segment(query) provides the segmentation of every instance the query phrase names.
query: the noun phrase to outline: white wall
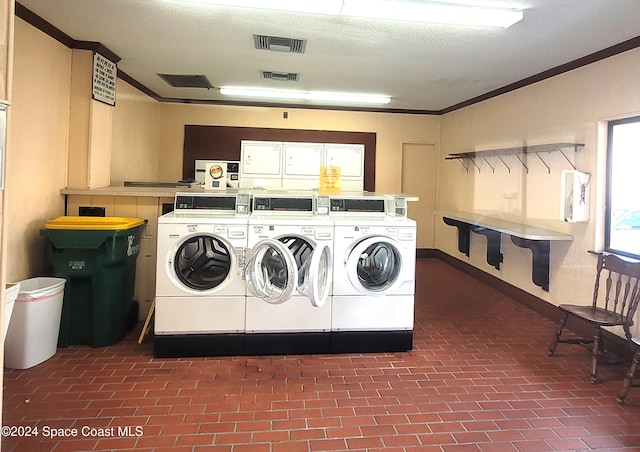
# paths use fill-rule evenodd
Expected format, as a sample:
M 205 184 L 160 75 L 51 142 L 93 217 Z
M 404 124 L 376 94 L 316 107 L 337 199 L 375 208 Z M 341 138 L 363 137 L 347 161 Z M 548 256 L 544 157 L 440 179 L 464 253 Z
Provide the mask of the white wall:
M 121 185 L 125 180 L 132 181 L 158 181 L 159 137 L 159 112 L 162 105 L 122 80 L 117 79 L 116 105 L 113 112 L 113 131 L 111 143 L 111 179 L 110 184 L 114 186 Z
M 5 192 L 7 224 L 7 281 L 11 282 L 41 275 L 48 269 L 44 255 L 44 239 L 38 234 L 45 222 L 64 213 L 64 200 L 59 191 L 65 186 L 67 173 L 67 144 L 69 125 L 70 82 L 71 74 L 71 50 L 16 17 L 15 22 L 15 41 L 11 119 L 8 135 L 6 163 L 6 188 Z
M 440 220 L 436 221 L 436 247 L 554 304 L 568 302 L 589 304 L 591 298 L 596 258 L 586 252 L 601 247 L 604 206 L 602 201 L 605 179 L 603 164 L 606 142 L 602 135 L 602 122 L 614 118 L 640 114 L 640 49 L 636 49 L 448 114 L 443 116 L 439 165 L 439 181 L 436 208 L 442 210 L 483 211 L 573 235 L 572 243 L 551 243 L 550 292 L 546 292 L 533 284 L 530 277 L 531 255 L 529 250 L 516 247 L 504 235 L 502 241 L 504 260 L 501 270 L 496 270 L 485 262 L 486 242 L 484 237 L 473 234 L 469 259 L 457 251 L 456 229 L 446 225 Z M 528 144 L 544 144 L 558 142 L 573 142 L 586 144 L 577 154 L 570 149 L 567 154 L 580 171 L 591 173 L 590 191 L 592 198 L 589 222 L 576 224 L 564 223 L 560 218 L 560 176 L 562 170 L 571 168 L 561 154 L 555 153 L 544 156 L 551 168 L 550 174 L 537 158 L 529 157 L 529 174 L 514 157 L 505 158 L 511 165 L 510 174 L 500 161 L 493 159 L 495 173 L 484 163 L 479 171 L 473 167 L 467 173 L 459 163 L 445 159 L 446 154 L 489 149 L 497 149 Z

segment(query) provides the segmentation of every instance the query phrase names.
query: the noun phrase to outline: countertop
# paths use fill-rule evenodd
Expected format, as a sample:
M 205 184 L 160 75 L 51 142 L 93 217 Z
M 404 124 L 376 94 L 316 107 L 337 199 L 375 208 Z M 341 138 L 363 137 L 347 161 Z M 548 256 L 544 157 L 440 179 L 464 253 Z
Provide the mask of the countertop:
M 182 186 L 168 187 L 164 186 L 160 187 L 124 186 L 111 186 L 102 188 L 89 188 L 85 189 L 79 188 L 67 188 L 61 189 L 60 193 L 64 195 L 106 196 L 123 196 L 146 197 L 175 197 L 176 192 L 184 192 L 203 193 L 206 191 L 201 187 L 190 187 Z M 341 195 L 371 196 L 384 195 L 386 193 L 364 192 L 343 192 Z M 418 196 L 406 194 L 386 194 L 394 196 L 405 196 L 408 202 L 418 200 Z M 283 193 L 283 190 L 253 190 L 254 193 L 266 192 L 279 193 Z M 248 190 L 227 189 L 225 193 L 236 193 L 239 191 L 246 191 Z M 295 191 L 299 193 L 302 191 Z
M 572 241 L 574 236 L 551 230 L 544 228 L 516 222 L 480 213 L 475 213 L 455 211 L 436 211 L 435 214 L 445 218 L 449 218 L 500 232 L 529 240 Z
M 175 197 L 176 192 L 205 192 L 201 187 L 191 188 L 183 186 L 169 187 L 137 187 L 111 186 L 110 187 L 85 189 L 77 188 L 65 188 L 59 192 L 64 195 L 77 195 L 100 196 L 123 196 L 146 197 Z

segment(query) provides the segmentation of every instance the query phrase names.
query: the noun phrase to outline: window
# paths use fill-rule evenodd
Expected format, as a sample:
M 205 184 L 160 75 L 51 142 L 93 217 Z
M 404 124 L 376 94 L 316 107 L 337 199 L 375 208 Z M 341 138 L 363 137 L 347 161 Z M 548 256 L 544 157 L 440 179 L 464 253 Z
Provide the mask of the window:
M 640 187 L 638 183 L 640 176 L 640 117 L 633 117 L 609 122 L 608 129 L 607 172 L 607 180 L 605 230 L 605 250 L 632 257 L 640 258 Z

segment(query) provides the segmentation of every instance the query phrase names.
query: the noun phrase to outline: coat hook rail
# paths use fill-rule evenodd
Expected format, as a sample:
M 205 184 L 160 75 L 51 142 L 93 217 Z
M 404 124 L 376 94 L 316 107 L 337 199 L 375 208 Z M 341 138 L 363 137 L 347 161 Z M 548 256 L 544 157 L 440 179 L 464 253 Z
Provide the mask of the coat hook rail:
M 585 146 L 581 143 L 548 143 L 550 144 L 529 145 L 500 149 L 492 149 L 450 154 L 444 159 L 451 160 L 459 160 L 468 173 L 472 164 L 481 172 L 481 163 L 476 160 L 482 158 L 495 174 L 495 163 L 486 157 L 497 157 L 507 169 L 511 173 L 511 167 L 503 157 L 507 155 L 515 155 L 523 166 L 528 175 L 529 171 L 527 155 L 535 153 L 547 169 L 549 173 L 551 172 L 550 163 L 541 156 L 540 153 L 560 152 L 565 159 L 575 171 L 575 165 L 569 158 L 565 150 L 573 148 L 576 153 L 580 148 Z M 471 163 L 461 161 L 468 159 Z

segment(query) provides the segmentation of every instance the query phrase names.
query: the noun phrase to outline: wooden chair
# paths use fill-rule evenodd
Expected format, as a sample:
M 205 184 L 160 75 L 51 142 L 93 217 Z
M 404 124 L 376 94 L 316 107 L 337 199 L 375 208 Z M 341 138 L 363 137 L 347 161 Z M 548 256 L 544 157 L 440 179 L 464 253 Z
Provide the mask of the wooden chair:
M 633 359 L 630 367 L 626 375 L 622 386 L 616 400 L 619 404 L 623 404 L 624 400 L 627 395 L 629 390 L 633 386 L 633 381 L 637 367 L 640 362 L 640 338 L 633 338 L 632 341 L 635 345 L 635 351 Z
M 595 384 L 598 359 L 604 352 L 604 346 L 601 333 L 601 327 L 621 326 L 630 344 L 632 339 L 630 328 L 633 324 L 633 319 L 640 300 L 640 262 L 629 261 L 613 254 L 601 253 L 598 257 L 595 285 L 592 304 L 588 306 L 581 305 L 563 304 L 559 305 L 562 315 L 560 325 L 548 349 L 548 355 L 552 356 L 558 343 L 582 344 L 590 347 L 592 352 L 591 370 L 590 381 Z M 595 329 L 593 338 L 574 338 L 562 339 L 561 335 L 569 316 L 575 316 L 589 323 Z

